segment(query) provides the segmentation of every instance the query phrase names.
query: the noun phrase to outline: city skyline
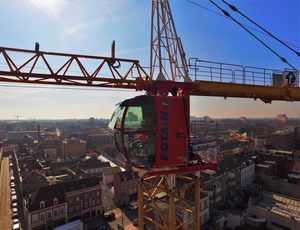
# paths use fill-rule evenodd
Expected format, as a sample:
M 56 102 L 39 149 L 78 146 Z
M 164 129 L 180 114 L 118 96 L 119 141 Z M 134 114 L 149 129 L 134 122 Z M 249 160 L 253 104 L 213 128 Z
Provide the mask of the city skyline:
M 130 58 L 140 60 L 143 66 L 149 66 L 150 15 L 151 1 L 108 1 L 78 2 L 51 0 L 44 1 L 38 0 L 18 1 L 0 1 L 0 7 L 4 10 L 1 16 L 0 25 L 3 29 L 0 41 L 1 46 L 33 49 L 35 42 L 40 42 L 41 50 L 110 56 L 110 45 L 112 40 L 116 40 L 116 53 L 118 57 Z M 232 22 L 208 11 L 182 0 L 170 2 L 178 34 L 181 38 L 187 57 L 197 57 L 208 60 L 280 69 L 287 68 L 280 60 Z M 3 109 L 0 115 L 0 119 L 14 119 L 18 115 L 22 119 L 65 119 L 97 117 L 109 118 L 114 110 L 114 104 L 143 93 L 134 91 L 93 89 L 71 89 L 47 87 L 38 87 L 27 85 L 2 83 L 0 94 L 0 105 Z M 192 97 L 191 104 L 191 115 L 200 116 L 207 115 L 214 118 L 247 117 L 275 117 L 280 113 L 285 113 L 289 117 L 298 117 L 300 112 L 299 102 L 274 102 L 270 105 L 257 100 L 243 99 L 200 97 Z M 282 39 L 297 46 L 299 51 L 300 41 L 300 1 L 269 1 L 231 1 L 234 5 Z M 286 49 L 267 37 L 258 33 L 269 44 L 299 69 L 299 58 L 293 55 Z M 201 5 L 217 11 L 208 1 L 198 1 Z M 290 12 L 283 17 L 277 17 L 283 12 Z M 7 18 L 12 18 L 7 24 Z

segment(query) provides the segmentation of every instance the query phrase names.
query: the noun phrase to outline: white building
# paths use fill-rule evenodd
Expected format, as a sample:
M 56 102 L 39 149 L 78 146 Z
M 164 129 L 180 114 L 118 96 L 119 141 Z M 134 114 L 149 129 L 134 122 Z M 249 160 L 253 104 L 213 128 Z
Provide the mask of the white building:
M 246 161 L 242 162 L 241 169 L 241 187 L 244 188 L 250 188 L 250 186 L 253 180 L 254 180 L 255 172 L 255 165 L 253 161 L 251 160 Z
M 201 209 L 200 213 L 201 217 L 200 221 L 201 225 L 202 225 L 206 224 L 209 220 L 210 219 L 209 210 L 209 196 L 206 194 L 202 192 L 201 191 L 200 200 Z

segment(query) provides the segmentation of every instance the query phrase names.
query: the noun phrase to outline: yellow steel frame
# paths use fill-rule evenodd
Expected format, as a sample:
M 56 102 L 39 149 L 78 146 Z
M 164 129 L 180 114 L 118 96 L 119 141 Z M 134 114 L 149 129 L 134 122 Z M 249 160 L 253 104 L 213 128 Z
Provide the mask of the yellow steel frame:
M 138 212 L 139 216 L 139 229 L 144 230 L 144 223 L 159 230 L 190 229 L 200 229 L 200 182 L 199 180 L 200 172 L 196 172 L 196 173 L 185 175 L 184 174 L 178 175 L 173 174 L 160 176 L 144 176 L 140 178 L 138 194 L 139 208 Z M 193 187 L 194 195 L 192 201 L 187 199 L 185 196 L 187 191 L 191 190 Z M 165 197 L 160 200 L 157 196 L 160 192 L 165 192 Z

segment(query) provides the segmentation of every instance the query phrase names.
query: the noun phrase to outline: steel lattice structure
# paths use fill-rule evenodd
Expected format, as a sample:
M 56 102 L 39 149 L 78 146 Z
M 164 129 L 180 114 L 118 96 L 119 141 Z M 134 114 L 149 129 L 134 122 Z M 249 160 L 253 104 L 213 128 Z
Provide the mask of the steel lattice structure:
M 150 81 L 150 79 L 148 75 L 140 65 L 138 60 L 123 59 L 111 57 L 106 57 L 87 55 L 72 54 L 49 52 L 20 49 L 0 47 L 0 55 L 4 60 L 0 68 L 0 81 L 5 82 L 23 83 L 46 84 L 54 85 L 83 86 L 137 89 L 143 89 L 143 85 Z M 21 54 L 27 56 L 17 64 L 17 60 L 14 60 L 16 55 Z M 60 60 L 60 63 L 54 62 L 59 67 L 54 67 L 52 60 Z M 42 70 L 37 64 L 38 62 L 44 66 L 45 66 Z M 93 62 L 93 67 L 89 66 L 89 62 Z M 77 69 L 77 71 L 72 71 L 72 69 Z

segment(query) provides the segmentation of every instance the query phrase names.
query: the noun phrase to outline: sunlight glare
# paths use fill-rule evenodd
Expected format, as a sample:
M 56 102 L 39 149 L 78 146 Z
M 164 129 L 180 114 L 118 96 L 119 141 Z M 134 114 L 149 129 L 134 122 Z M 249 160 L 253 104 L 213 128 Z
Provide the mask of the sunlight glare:
M 46 10 L 50 11 L 50 12 L 55 14 L 56 10 L 58 10 L 59 4 L 59 0 L 30 0 L 32 3 L 38 7 L 44 9 L 42 10 Z

